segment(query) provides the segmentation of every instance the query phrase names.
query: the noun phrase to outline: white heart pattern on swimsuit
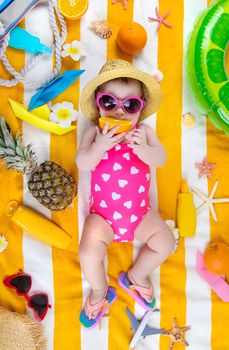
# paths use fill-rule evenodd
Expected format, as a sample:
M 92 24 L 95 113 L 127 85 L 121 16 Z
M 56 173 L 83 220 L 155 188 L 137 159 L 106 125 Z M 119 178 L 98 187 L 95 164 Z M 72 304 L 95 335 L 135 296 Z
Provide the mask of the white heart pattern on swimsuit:
M 141 193 L 145 192 L 145 188 L 142 184 L 139 188 L 138 193 Z
M 127 159 L 125 160 L 130 160 L 130 153 L 124 153 L 123 156 L 123 158 Z
M 123 228 L 119 228 L 120 235 L 121 234 L 125 234 L 127 231 L 127 229 Z
M 122 167 L 119 163 L 115 162 L 113 168 L 114 171 L 121 170 L 122 168 Z
M 101 175 L 101 177 L 102 177 L 104 182 L 106 182 L 110 179 L 111 175 L 109 174 L 104 173 L 104 174 Z
M 128 181 L 123 179 L 119 179 L 118 182 L 119 186 L 122 188 L 124 188 L 128 183 Z
M 122 197 L 121 196 L 121 195 L 115 192 L 112 192 L 112 198 L 113 200 L 117 200 Z
M 115 211 L 113 215 L 114 220 L 117 220 L 122 218 L 122 216 L 119 212 Z
M 101 187 L 97 184 L 95 184 L 95 191 L 97 192 L 101 191 Z
M 125 207 L 129 209 L 130 209 L 132 205 L 132 201 L 128 201 L 123 203 L 124 207 Z
M 100 207 L 105 208 L 107 208 L 107 205 L 105 201 L 103 199 L 100 203 Z
M 148 173 L 147 172 L 146 177 L 147 181 L 151 180 L 150 179 L 150 174 Z
M 132 166 L 131 169 L 131 174 L 134 175 L 139 173 L 139 169 L 138 169 L 134 166 Z
M 115 147 L 116 152 L 117 151 L 121 149 L 121 147 L 118 143 Z
M 133 214 L 132 216 L 131 214 L 130 222 L 132 223 L 134 222 L 139 218 Z
M 144 207 L 146 204 L 145 200 L 143 199 L 140 205 L 140 207 Z

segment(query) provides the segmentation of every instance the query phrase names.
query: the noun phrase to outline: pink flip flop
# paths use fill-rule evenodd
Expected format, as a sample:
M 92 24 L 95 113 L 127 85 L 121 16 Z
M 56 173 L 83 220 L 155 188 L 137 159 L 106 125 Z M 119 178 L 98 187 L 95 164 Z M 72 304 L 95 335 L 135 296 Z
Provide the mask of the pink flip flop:
M 118 281 L 119 285 L 144 308 L 147 310 L 151 310 L 155 308 L 156 304 L 156 302 L 155 298 L 149 303 L 144 299 L 143 299 L 139 293 L 140 292 L 150 296 L 152 295 L 152 287 L 148 288 L 142 287 L 136 284 L 131 283 L 128 278 L 127 275 L 127 273 L 123 272 L 119 275 Z
M 117 297 L 117 293 L 113 287 L 108 287 L 108 288 L 103 299 L 97 303 L 93 305 L 91 305 L 90 300 L 90 294 L 87 299 L 86 304 L 82 311 L 81 311 L 79 319 L 83 326 L 90 329 L 95 327 L 99 322 L 106 312 L 110 307 Z M 101 309 L 96 318 L 92 318 L 92 315 L 94 311 L 98 310 Z M 89 316 L 87 316 L 85 312 L 85 308 L 86 306 L 89 311 Z

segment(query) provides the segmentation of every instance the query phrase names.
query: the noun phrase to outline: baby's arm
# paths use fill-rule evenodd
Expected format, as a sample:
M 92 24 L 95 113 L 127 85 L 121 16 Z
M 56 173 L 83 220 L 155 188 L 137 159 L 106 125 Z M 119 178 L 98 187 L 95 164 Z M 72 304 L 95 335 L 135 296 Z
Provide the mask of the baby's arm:
M 77 154 L 76 158 L 76 162 L 78 169 L 83 171 L 87 171 L 91 170 L 96 167 L 101 160 L 104 155 L 106 151 L 114 147 L 125 135 L 125 133 L 120 133 L 122 134 L 115 135 L 115 133 L 119 127 L 115 127 L 109 131 L 108 128 L 108 124 L 106 123 L 101 133 L 98 127 L 93 125 L 87 129 L 82 138 Z
M 151 166 L 158 167 L 163 166 L 166 161 L 166 152 L 164 148 L 161 144 L 156 134 L 152 128 L 146 125 L 141 125 L 140 128 L 135 130 L 131 138 L 129 146 L 133 149 L 133 153 L 134 153 L 145 163 Z

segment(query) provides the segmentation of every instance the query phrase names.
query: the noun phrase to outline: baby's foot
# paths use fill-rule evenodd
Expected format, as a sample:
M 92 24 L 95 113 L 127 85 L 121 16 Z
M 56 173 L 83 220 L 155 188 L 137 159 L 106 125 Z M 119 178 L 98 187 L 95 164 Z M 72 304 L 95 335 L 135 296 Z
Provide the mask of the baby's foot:
M 147 292 L 143 291 L 138 291 L 139 295 L 148 303 L 152 302 L 153 298 L 154 298 L 153 294 L 153 290 L 152 285 L 149 280 L 148 278 L 142 278 L 138 276 L 137 277 L 131 269 L 127 272 L 127 274 L 128 280 L 134 285 L 142 287 L 147 289 Z
M 85 306 L 85 312 L 86 316 L 90 319 L 95 319 L 101 310 L 104 304 L 104 303 L 101 302 L 104 301 L 107 291 L 107 287 L 100 289 L 92 289 L 90 295 L 89 293 L 88 299 Z M 96 308 L 92 313 L 91 311 L 91 307 L 97 306 L 95 305 L 98 304 L 98 308 Z

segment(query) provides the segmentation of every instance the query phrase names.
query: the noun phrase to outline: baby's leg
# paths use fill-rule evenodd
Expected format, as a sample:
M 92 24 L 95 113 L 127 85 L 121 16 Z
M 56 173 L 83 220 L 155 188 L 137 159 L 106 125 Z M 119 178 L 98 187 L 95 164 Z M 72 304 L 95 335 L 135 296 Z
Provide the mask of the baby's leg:
M 100 216 L 96 214 L 90 214 L 85 220 L 83 231 L 79 247 L 79 258 L 81 266 L 82 271 L 86 279 L 91 286 L 92 290 L 90 297 L 90 303 L 93 305 L 99 301 L 103 299 L 107 286 L 107 281 L 104 264 L 104 258 L 106 254 L 107 250 L 107 245 L 113 241 L 114 234 L 112 229 L 110 225 Z M 99 310 L 93 313 L 93 318 L 98 314 Z M 85 311 L 87 315 L 87 310 L 85 310 Z
M 175 239 L 169 228 L 156 210 L 150 209 L 144 217 L 140 224 L 138 226 L 135 232 L 135 237 L 139 240 L 146 243 L 143 247 L 138 256 L 131 270 L 129 270 L 128 276 L 132 283 L 136 282 L 138 284 L 144 287 L 150 287 L 149 276 L 151 272 L 161 265 L 172 252 L 174 248 L 175 244 Z M 145 295 L 141 296 L 147 300 L 145 301 L 151 301 L 150 298 Z

